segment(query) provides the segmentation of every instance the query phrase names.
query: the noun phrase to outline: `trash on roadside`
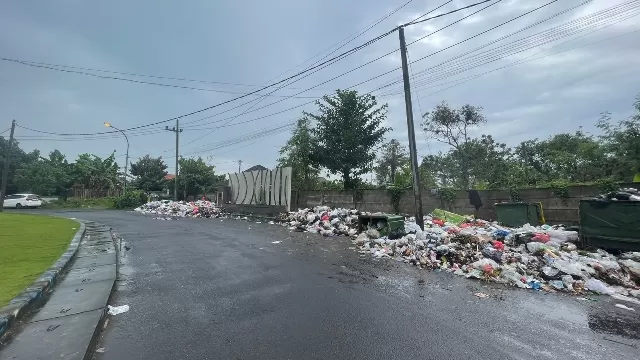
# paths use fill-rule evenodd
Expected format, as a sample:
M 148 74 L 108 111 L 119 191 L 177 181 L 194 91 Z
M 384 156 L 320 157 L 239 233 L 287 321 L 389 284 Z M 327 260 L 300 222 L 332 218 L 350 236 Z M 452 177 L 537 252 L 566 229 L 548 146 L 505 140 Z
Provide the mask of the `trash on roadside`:
M 278 244 L 282 242 L 283 241 L 278 241 L 280 240 L 276 241 L 273 241 L 270 243 L 274 244 Z
M 490 295 L 485 293 L 477 292 L 479 293 L 474 293 L 475 296 L 481 298 L 486 298 L 490 297 Z
M 168 220 L 179 217 L 204 218 L 219 218 L 227 215 L 222 208 L 207 200 L 200 200 L 192 202 L 164 200 L 160 201 L 153 201 L 145 204 L 133 210 L 145 214 L 160 215 L 153 219 Z
M 124 313 L 129 311 L 129 305 L 115 306 L 106 305 L 108 306 L 108 314 L 112 315 L 116 315 Z

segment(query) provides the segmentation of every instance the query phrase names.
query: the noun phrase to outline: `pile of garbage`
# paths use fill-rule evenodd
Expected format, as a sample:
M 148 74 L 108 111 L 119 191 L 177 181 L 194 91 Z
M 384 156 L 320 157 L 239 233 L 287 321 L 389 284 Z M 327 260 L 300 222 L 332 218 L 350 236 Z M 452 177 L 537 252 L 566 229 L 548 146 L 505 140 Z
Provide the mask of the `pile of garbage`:
M 354 242 L 361 253 L 369 253 L 376 258 L 392 258 L 424 268 L 449 271 L 456 275 L 508 284 L 527 289 L 581 293 L 587 290 L 604 294 L 640 297 L 640 253 L 626 253 L 617 257 L 600 249 L 595 252 L 586 252 L 577 250 L 578 232 L 566 230 L 562 227 L 545 225 L 538 227 L 527 225 L 520 228 L 511 229 L 481 220 L 475 220 L 457 225 L 444 222 L 438 219 L 427 218 L 428 227 L 423 231 L 412 221 L 405 222 L 406 237 L 394 240 L 383 237 L 375 238 L 375 231 L 371 229 L 357 236 Z
M 640 201 L 640 190 L 633 188 L 622 188 L 617 191 L 612 192 L 604 194 L 602 194 L 595 198 L 595 200 L 608 202 L 613 201 Z
M 390 232 L 388 236 L 380 236 L 380 230 L 375 223 L 358 235 L 357 226 L 359 211 L 352 209 L 333 209 L 325 206 L 301 210 L 281 215 L 281 221 L 292 230 L 313 232 L 326 236 L 346 235 L 351 236 L 358 252 L 378 258 L 387 258 L 412 264 L 421 268 L 450 272 L 456 275 L 508 284 L 522 288 L 555 292 L 583 293 L 587 291 L 618 296 L 629 296 L 640 298 L 640 252 L 627 253 L 617 256 L 600 249 L 594 252 L 580 251 L 577 245 L 579 237 L 577 232 L 561 226 L 544 225 L 535 227 L 527 224 L 519 228 L 504 227 L 495 222 L 490 222 L 458 215 L 450 222 L 434 216 L 425 216 L 425 231 L 421 230 L 413 218 L 405 219 L 404 232 Z
M 324 236 L 334 236 L 338 235 L 353 236 L 357 234 L 358 217 L 361 213 L 357 210 L 340 208 L 332 209 L 326 206 L 318 206 L 312 209 L 303 209 L 296 212 L 292 212 L 280 214 L 280 221 L 289 226 L 291 230 L 318 233 Z
M 205 218 L 217 218 L 225 216 L 223 209 L 210 201 L 204 200 L 200 200 L 192 202 L 166 200 L 154 201 L 145 204 L 133 210 L 145 214 L 158 215 L 157 219 L 167 220 L 178 217 Z

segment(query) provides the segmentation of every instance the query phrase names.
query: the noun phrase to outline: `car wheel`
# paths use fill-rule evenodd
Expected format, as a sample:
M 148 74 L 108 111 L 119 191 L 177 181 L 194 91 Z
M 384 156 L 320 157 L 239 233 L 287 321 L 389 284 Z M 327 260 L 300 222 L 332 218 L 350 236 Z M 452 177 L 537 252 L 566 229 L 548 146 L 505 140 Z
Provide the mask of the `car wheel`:
M 16 205 L 16 209 L 21 209 L 23 206 L 19 203 L 17 204 Z

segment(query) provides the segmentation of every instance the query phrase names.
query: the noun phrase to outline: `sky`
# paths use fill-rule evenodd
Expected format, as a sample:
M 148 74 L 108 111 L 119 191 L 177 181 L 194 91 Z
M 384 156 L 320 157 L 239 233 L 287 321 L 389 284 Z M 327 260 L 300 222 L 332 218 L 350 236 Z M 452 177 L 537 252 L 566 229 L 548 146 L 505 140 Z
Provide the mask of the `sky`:
M 238 171 L 238 160 L 242 160 L 242 169 L 259 164 L 270 168 L 276 165 L 279 151 L 290 135 L 291 125 L 304 111 L 315 112 L 314 98 L 350 87 L 362 93 L 371 92 L 379 102 L 389 104 L 386 125 L 394 129 L 386 136 L 408 143 L 399 43 L 397 31 L 330 65 L 254 95 L 236 98 L 301 72 L 320 59 L 325 60 L 364 43 L 445 4 L 422 19 L 461 8 L 480 0 L 426 1 L 408 0 L 255 0 L 125 1 L 91 2 L 75 0 L 60 0 L 53 2 L 5 2 L 0 17 L 0 57 L 10 60 L 0 61 L 0 133 L 10 126 L 12 118 L 19 124 L 15 135 L 24 150 L 38 149 L 45 154 L 57 148 L 71 160 L 83 152 L 105 157 L 115 151 L 119 165 L 124 166 L 126 141 L 120 133 L 89 135 L 51 135 L 26 129 L 63 134 L 92 134 L 114 131 L 103 126 L 105 121 L 128 133 L 131 162 L 146 154 L 163 157 L 173 173 L 175 158 L 175 133 L 164 129 L 177 126 L 173 118 L 210 108 L 180 119 L 180 155 L 201 156 L 221 173 Z M 421 115 L 443 101 L 456 108 L 466 104 L 481 106 L 488 122 L 474 131 L 474 135 L 488 134 L 512 147 L 525 140 L 581 129 L 596 134 L 595 124 L 604 110 L 612 113 L 615 120 L 630 116 L 634 99 L 640 92 L 637 70 L 640 63 L 640 1 L 604 0 L 498 0 L 406 27 L 419 157 L 448 149 L 420 131 Z M 149 82 L 170 86 L 151 85 L 132 81 Z M 371 28 L 374 23 L 393 12 L 390 16 Z M 370 29 L 348 43 L 357 33 Z

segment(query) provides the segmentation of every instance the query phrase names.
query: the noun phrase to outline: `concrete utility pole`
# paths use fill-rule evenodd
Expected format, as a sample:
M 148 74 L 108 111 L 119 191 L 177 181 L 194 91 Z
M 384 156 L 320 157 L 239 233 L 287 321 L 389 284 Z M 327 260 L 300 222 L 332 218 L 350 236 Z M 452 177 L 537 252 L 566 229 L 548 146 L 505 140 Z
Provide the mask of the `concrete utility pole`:
M 0 212 L 4 211 L 3 210 L 4 199 L 6 196 L 6 190 L 8 179 L 9 166 L 11 158 L 11 152 L 14 139 L 14 134 L 16 123 L 15 118 L 12 122 L 9 139 L 8 147 L 6 152 L 2 176 L 2 182 L 0 188 Z
M 402 65 L 404 85 L 404 93 L 405 97 L 406 113 L 408 128 L 409 144 L 410 156 L 413 179 L 414 205 L 416 222 L 423 231 L 424 229 L 424 222 L 422 204 L 417 153 L 413 115 L 412 102 L 408 67 L 406 43 L 404 33 L 404 29 L 402 26 L 398 28 L 401 51 Z
M 238 160 L 238 173 L 242 172 L 241 171 L 241 165 L 243 161 L 242 160 Z
M 177 118 L 176 122 L 176 126 L 170 130 L 166 125 L 165 130 L 174 132 L 176 137 L 175 160 L 175 167 L 174 188 L 174 200 L 177 201 L 178 199 L 178 184 L 179 162 L 179 134 L 184 130 L 179 128 L 179 121 Z
M 122 133 L 125 138 L 127 143 L 126 158 L 124 174 L 124 192 L 126 192 L 127 188 L 128 165 L 129 161 L 129 141 L 127 136 L 125 132 L 122 130 L 113 126 L 112 124 L 108 122 L 104 122 L 105 127 L 110 127 Z

